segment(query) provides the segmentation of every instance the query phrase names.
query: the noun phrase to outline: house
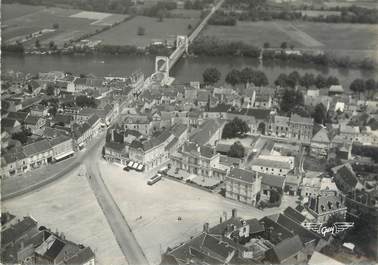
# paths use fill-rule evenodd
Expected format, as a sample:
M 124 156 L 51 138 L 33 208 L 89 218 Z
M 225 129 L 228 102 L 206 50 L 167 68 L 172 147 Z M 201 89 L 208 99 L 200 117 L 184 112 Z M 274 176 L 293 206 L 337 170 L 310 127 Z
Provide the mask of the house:
M 285 116 L 275 115 L 273 119 L 273 121 L 268 132 L 268 134 L 271 134 L 278 137 L 288 137 L 289 135 L 289 131 L 290 125 L 289 127 L 290 118 Z
M 74 121 L 74 119 L 72 115 L 66 114 L 56 114 L 53 119 L 52 119 L 50 124 L 53 126 L 56 125 L 65 127 L 69 128 L 73 125 Z
M 22 129 L 21 123 L 19 121 L 11 119 L 6 118 L 2 118 L 1 121 L 1 129 L 6 131 L 11 134 L 18 132 L 20 132 Z
M 316 157 L 325 157 L 325 159 L 328 155 L 329 150 L 331 146 L 331 142 L 329 137 L 328 135 L 328 131 L 326 128 L 322 128 L 312 137 L 310 145 L 310 154 Z
M 18 242 L 24 238 L 30 237 L 31 235 L 35 234 L 38 230 L 38 226 L 36 221 L 30 217 L 25 217 L 21 220 L 17 220 L 19 221 L 7 229 L 1 231 L 1 238 L 2 240 L 1 249 L 4 250 L 8 247 L 18 243 Z
M 51 163 L 53 158 L 53 150 L 52 150 L 48 140 L 45 139 L 23 146 L 23 152 L 28 159 L 28 162 L 31 168 L 37 168 L 48 163 Z
M 169 161 L 169 153 L 171 152 L 172 142 L 177 140 L 173 134 L 167 129 L 155 137 L 152 137 L 148 140 L 142 142 L 138 140 L 134 140 L 129 147 L 129 156 L 130 160 L 143 164 L 145 166 L 146 170 L 150 170 L 159 166 Z
M 307 143 L 309 144 L 312 138 L 314 122 L 312 118 L 310 118 L 302 117 L 297 114 L 293 114 L 290 116 L 289 127 L 289 139 L 293 141 L 298 141 L 303 143 Z
M 126 164 L 128 160 L 128 144 L 123 142 L 119 143 L 120 142 L 106 142 L 104 148 L 104 158 L 109 161 L 121 164 Z
M 343 85 L 331 85 L 329 89 L 328 95 L 331 96 L 339 96 L 344 94 L 344 90 L 342 86 Z
M 224 121 L 216 120 L 209 119 L 209 120 L 204 121 L 200 128 L 196 131 L 189 137 L 190 141 L 199 145 L 216 145 L 217 141 L 221 139 L 222 134 L 225 123 Z
M 346 194 L 355 190 L 355 189 L 359 189 L 363 187 L 363 186 L 358 179 L 352 167 L 349 163 L 348 163 L 335 167 L 331 169 L 333 173 L 333 178 L 339 190 L 345 194 Z
M 73 144 L 73 140 L 71 137 L 62 135 L 51 139 L 49 141 L 51 147 L 53 152 L 53 159 L 54 161 L 58 161 L 71 156 L 74 154 Z
M 220 165 L 220 154 L 215 152 L 214 148 L 208 145 L 202 146 L 192 142 L 185 142 L 181 149 L 171 155 L 172 166 L 175 168 L 181 169 L 195 175 L 202 176 L 206 178 L 216 179 L 222 182 L 225 178 L 227 173 L 227 167 Z
M 29 163 L 28 159 L 22 151 L 22 150 L 15 149 L 7 152 L 4 152 L 1 158 L 1 176 L 3 177 L 7 177 L 16 176 L 28 171 L 29 167 Z
M 303 197 L 307 197 L 315 194 L 316 195 L 318 194 L 321 189 L 322 179 L 321 177 L 322 173 L 320 172 L 313 174 L 309 174 L 307 171 L 306 174 L 304 178 L 302 179 L 301 188 L 301 196 Z
M 344 204 L 345 202 L 342 196 L 337 194 L 337 192 L 327 192 L 326 194 L 312 195 L 308 197 L 308 203 L 305 205 L 308 211 L 314 218 L 315 222 L 321 222 L 325 223 L 332 216 L 337 214 L 338 215 L 345 217 L 348 208 Z
M 123 125 L 125 130 L 127 129 L 131 130 L 135 130 L 145 136 L 149 136 L 151 134 L 152 130 L 152 125 L 151 121 L 147 116 L 143 115 L 128 115 L 124 120 Z
M 358 136 L 359 138 L 360 131 L 358 126 L 351 126 L 343 124 L 341 124 L 340 127 L 340 131 L 339 135 L 344 139 L 349 142 L 356 141 L 358 141 Z
M 44 106 L 40 104 L 33 106 L 30 111 L 30 115 L 33 116 L 45 117 L 48 116 L 49 113 L 48 112 L 49 108 L 46 106 Z
M 37 134 L 41 135 L 44 129 L 45 123 L 46 125 L 46 120 L 42 117 L 29 115 L 26 119 L 24 123 L 26 128 L 30 130 L 32 134 Z
M 269 261 L 275 264 L 292 264 L 305 263 L 307 256 L 303 253 L 304 247 L 302 242 L 298 236 L 294 236 L 283 240 L 276 245 L 272 248 L 267 251 L 266 256 Z
M 284 188 L 286 177 L 284 176 L 274 175 L 262 173 L 259 174 L 262 176 L 261 185 L 261 190 L 260 195 L 262 199 L 269 199 L 271 195 L 271 191 L 273 190 L 275 191 L 282 192 Z
M 256 158 L 257 159 L 252 160 L 251 165 L 252 170 L 263 173 L 269 174 L 272 175 L 285 176 L 289 175 L 287 174 L 294 169 L 294 157 L 290 156 L 267 155 L 261 155 Z
M 90 125 L 87 123 L 85 123 L 81 125 L 74 123 L 72 127 L 72 132 L 74 143 L 74 149 L 76 150 L 84 148 L 89 142 L 90 141 L 92 137 L 92 133 Z
M 226 191 L 226 198 L 228 198 L 245 203 L 250 205 L 255 206 L 257 202 L 257 196 L 260 191 L 261 187 L 261 180 L 262 178 L 260 174 L 256 172 L 243 169 L 235 168 L 231 168 L 230 173 L 225 177 Z
M 24 124 L 24 123 L 26 119 L 29 115 L 29 113 L 27 112 L 9 112 L 7 116 L 7 119 L 13 120 L 17 120 L 20 124 Z
M 302 176 L 298 173 L 294 173 L 293 171 L 287 174 L 285 183 L 284 192 L 289 195 L 295 196 L 299 194 L 300 184 L 302 180 Z

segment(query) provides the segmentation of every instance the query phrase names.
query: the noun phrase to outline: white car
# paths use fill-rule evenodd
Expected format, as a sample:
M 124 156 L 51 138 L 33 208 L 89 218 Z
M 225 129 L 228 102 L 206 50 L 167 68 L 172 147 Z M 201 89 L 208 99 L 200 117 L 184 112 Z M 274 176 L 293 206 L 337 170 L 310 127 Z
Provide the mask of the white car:
M 159 174 L 157 174 L 150 178 L 147 182 L 148 185 L 152 185 L 157 182 L 161 180 L 162 177 L 161 174 L 157 173 Z

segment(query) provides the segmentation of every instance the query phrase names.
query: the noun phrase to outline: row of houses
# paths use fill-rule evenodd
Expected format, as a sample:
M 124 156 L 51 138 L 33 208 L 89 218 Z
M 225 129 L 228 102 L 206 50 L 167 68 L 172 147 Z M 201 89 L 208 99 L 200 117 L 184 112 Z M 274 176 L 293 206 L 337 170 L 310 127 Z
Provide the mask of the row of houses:
M 22 220 L 7 212 L 1 214 L 1 234 L 2 242 L 0 250 L 2 263 L 7 264 L 66 264 L 91 265 L 95 265 L 95 255 L 91 248 L 67 240 L 63 233 L 55 233 L 43 226 L 39 226 L 36 220 L 29 216 L 25 216 Z

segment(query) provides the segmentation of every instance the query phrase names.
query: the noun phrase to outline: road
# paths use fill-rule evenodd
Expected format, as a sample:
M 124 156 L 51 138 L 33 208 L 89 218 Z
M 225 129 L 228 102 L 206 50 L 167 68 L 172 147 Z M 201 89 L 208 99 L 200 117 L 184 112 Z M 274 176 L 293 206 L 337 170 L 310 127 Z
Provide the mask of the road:
M 140 265 L 149 264 L 149 263 L 124 216 L 112 196 L 105 184 L 102 177 L 99 166 L 97 162 L 99 154 L 92 153 L 92 154 L 85 162 L 88 180 L 99 204 L 111 228 L 119 246 L 129 264 L 134 265 Z
M 75 157 L 68 163 L 62 162 L 60 163 L 65 163 L 63 168 L 59 171 L 51 173 L 51 167 L 56 168 L 60 168 L 59 162 L 56 164 L 49 165 L 42 170 L 37 176 L 28 176 L 28 179 L 22 177 L 18 180 L 17 178 L 7 180 L 2 182 L 2 186 L 1 201 L 3 201 L 20 196 L 21 196 L 39 189 L 59 179 L 69 175 L 76 169 L 89 157 L 93 154 L 97 154 L 101 149 L 103 145 L 105 133 L 101 132 L 90 142 L 86 149 L 81 151 L 77 152 Z M 28 180 L 30 180 L 29 184 Z

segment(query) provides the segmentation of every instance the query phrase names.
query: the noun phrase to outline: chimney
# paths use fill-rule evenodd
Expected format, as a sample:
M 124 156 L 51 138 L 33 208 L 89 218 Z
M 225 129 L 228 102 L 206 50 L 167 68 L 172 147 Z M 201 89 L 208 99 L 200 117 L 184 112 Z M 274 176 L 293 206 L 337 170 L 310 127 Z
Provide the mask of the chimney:
M 203 226 L 203 232 L 204 232 L 208 233 L 209 231 L 209 224 L 207 221 Z
M 282 240 L 282 233 L 280 232 L 276 234 L 278 235 L 277 236 L 278 242 L 281 242 Z
M 220 220 L 219 218 L 220 221 L 220 225 L 223 221 L 222 216 L 220 216 Z
M 268 227 L 268 233 L 267 234 L 268 240 L 271 240 L 272 239 L 272 235 L 274 228 L 272 227 Z
M 114 129 L 112 129 L 111 134 L 111 141 L 114 142 Z
M 235 218 L 237 217 L 237 211 L 234 207 L 232 210 L 232 217 Z

